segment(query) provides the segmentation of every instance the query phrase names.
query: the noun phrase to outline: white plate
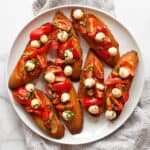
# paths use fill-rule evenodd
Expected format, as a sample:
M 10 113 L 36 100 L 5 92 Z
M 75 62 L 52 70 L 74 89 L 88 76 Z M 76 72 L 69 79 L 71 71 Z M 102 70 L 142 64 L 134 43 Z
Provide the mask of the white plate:
M 20 105 L 15 102 L 12 97 L 10 90 L 8 88 L 9 96 L 14 108 L 21 119 L 27 126 L 37 134 L 46 139 L 55 142 L 65 144 L 72 144 L 76 145 L 79 144 L 83 144 L 96 141 L 101 139 L 109 135 L 118 129 L 122 125 L 123 125 L 130 116 L 138 103 L 142 91 L 144 80 L 143 65 L 143 61 L 141 55 L 141 53 L 137 44 L 134 39 L 130 33 L 121 23 L 111 16 L 104 12 L 98 9 L 93 8 L 85 7 L 88 11 L 90 11 L 104 20 L 118 41 L 120 45 L 120 49 L 121 55 L 129 50 L 134 49 L 138 51 L 139 57 L 139 63 L 136 76 L 135 77 L 132 84 L 130 95 L 128 102 L 127 102 L 123 111 L 117 120 L 112 122 L 107 121 L 104 117 L 104 115 L 97 119 L 92 118 L 86 113 L 84 113 L 84 124 L 82 132 L 80 134 L 72 135 L 66 129 L 64 138 L 60 139 L 54 139 L 48 136 L 42 131 L 37 126 L 33 121 L 30 116 L 30 115 L 25 112 Z M 63 11 L 66 15 L 70 17 L 70 10 L 74 6 L 63 6 L 48 10 L 38 16 L 28 23 L 22 30 L 18 35 L 12 47 L 8 62 L 7 75 L 7 79 L 8 79 L 18 59 L 22 53 L 29 39 L 29 33 L 35 28 L 47 22 L 51 21 L 52 18 L 57 10 Z M 83 49 L 85 57 L 88 50 L 88 46 L 86 42 L 81 38 L 81 45 Z M 105 76 L 112 70 L 105 65 L 105 69 L 106 73 Z

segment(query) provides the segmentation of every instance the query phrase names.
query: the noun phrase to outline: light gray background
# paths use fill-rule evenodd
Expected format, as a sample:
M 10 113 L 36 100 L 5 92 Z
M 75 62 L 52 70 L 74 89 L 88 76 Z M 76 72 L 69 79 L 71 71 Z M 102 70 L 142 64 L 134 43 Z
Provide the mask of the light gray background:
M 8 150 L 12 149 L 19 150 L 27 150 L 24 141 L 24 137 L 20 129 L 21 124 L 12 107 L 10 104 L 3 100 L 3 97 L 7 99 L 6 85 L 4 79 L 4 72 L 6 59 L 10 50 L 10 48 L 16 36 L 19 31 L 29 20 L 33 18 L 32 9 L 32 0 L 2 0 L 0 7 L 0 150 Z M 150 76 L 150 1 L 146 0 L 128 0 L 122 1 L 118 0 L 114 0 L 116 9 L 116 14 L 118 19 L 129 29 L 136 39 L 141 49 L 143 55 L 145 68 L 145 77 Z

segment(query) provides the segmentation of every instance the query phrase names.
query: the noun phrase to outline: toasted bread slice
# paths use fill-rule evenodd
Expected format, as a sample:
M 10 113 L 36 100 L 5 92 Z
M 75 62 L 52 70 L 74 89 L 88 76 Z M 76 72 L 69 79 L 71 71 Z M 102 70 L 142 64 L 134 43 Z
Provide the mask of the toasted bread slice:
M 65 16 L 63 12 L 59 11 L 57 11 L 54 17 L 53 21 L 55 25 L 59 25 L 57 27 L 63 30 L 66 29 L 61 26 L 61 21 L 67 22 L 70 29 L 66 32 L 69 32 L 69 37 L 70 35 L 69 40 L 71 40 L 71 38 L 74 42 L 72 46 L 74 47 L 72 48 L 75 48 L 80 58 L 75 59 L 75 60 L 72 65 L 73 71 L 71 78 L 71 80 L 76 81 L 78 81 L 80 77 L 80 74 L 82 62 L 82 50 L 79 42 L 78 37 L 73 27 L 71 20 Z
M 40 128 L 46 133 L 50 136 L 54 138 L 62 138 L 64 135 L 64 128 L 63 124 L 62 124 L 57 116 L 54 108 L 52 103 L 51 102 L 45 94 L 45 93 L 38 89 L 34 90 L 32 93 L 28 93 L 30 92 L 26 90 L 26 87 L 21 87 L 13 91 L 13 96 L 15 100 L 16 101 L 21 104 L 25 109 L 31 115 L 33 119 Z M 38 106 L 37 108 L 37 104 L 33 105 L 33 101 L 37 101 L 37 100 L 40 102 Z M 30 97 L 31 95 L 32 97 L 32 98 Z M 47 124 L 47 128 L 46 126 Z M 23 97 L 24 96 L 26 97 Z M 24 98 L 26 99 L 23 99 Z
M 80 78 L 80 84 L 78 94 L 78 96 L 82 104 L 88 112 L 91 115 L 96 116 L 100 116 L 100 115 L 103 111 L 103 104 L 105 95 L 104 80 L 104 70 L 103 65 L 99 58 L 90 50 L 89 51 L 87 55 L 83 70 L 82 70 Z M 93 79 L 95 83 L 96 84 L 92 86 L 94 87 L 88 88 L 90 87 L 86 87 L 85 83 L 87 79 Z M 99 108 L 99 110 L 95 113 L 89 112 L 90 106 L 92 106 L 93 105 L 97 105 Z M 91 104 L 87 105 L 88 101 L 91 101 Z M 102 86 L 100 88 L 102 89 L 98 89 L 98 85 Z M 88 97 L 89 99 L 89 100 L 85 98 Z M 97 101 L 94 102 L 94 100 L 95 100 Z M 93 98 L 93 102 L 92 101 Z
M 139 61 L 137 52 L 133 50 L 132 50 L 122 55 L 117 64 L 109 75 L 107 80 L 105 81 L 106 87 L 106 116 L 109 120 L 113 120 L 117 118 L 120 114 L 122 111 L 124 107 L 124 105 L 128 100 L 129 96 L 130 88 L 133 78 L 134 78 L 136 69 Z M 108 116 L 112 114 L 112 116 Z M 115 90 L 113 89 L 115 88 Z M 119 89 L 119 93 L 118 91 Z M 117 90 L 117 94 L 116 92 Z M 114 90 L 114 93 L 113 91 Z
M 80 33 L 82 37 L 86 40 L 89 45 L 97 55 L 99 57 L 107 64 L 112 67 L 115 66 L 118 61 L 120 56 L 119 51 L 119 45 L 117 41 L 106 24 L 101 19 L 97 17 L 93 14 L 85 10 L 79 9 L 83 12 L 83 16 L 79 19 L 77 19 L 73 16 L 75 15 L 74 13 L 78 8 L 72 10 L 71 15 L 73 21 L 73 25 L 75 29 L 76 30 Z M 109 48 L 110 48 L 112 47 L 116 48 L 113 52 L 115 53 L 109 52 Z M 102 35 L 97 36 L 98 34 L 99 33 Z

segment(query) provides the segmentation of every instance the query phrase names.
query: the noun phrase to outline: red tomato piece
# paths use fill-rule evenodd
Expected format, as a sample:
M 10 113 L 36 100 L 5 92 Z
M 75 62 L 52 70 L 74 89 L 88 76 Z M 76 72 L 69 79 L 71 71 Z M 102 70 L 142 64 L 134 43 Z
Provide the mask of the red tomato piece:
M 42 56 L 38 55 L 37 57 L 40 63 L 41 68 L 46 68 L 47 64 L 47 61 L 46 56 Z
M 87 98 L 84 98 L 83 103 L 84 107 L 88 107 L 93 105 L 97 105 L 102 106 L 104 102 L 102 99 L 95 98 L 91 97 L 93 98 L 89 97 L 85 97 Z
M 109 54 L 107 50 L 95 50 L 96 54 L 103 59 L 105 59 L 109 58 L 110 55 Z
M 75 48 L 72 50 L 73 56 L 75 59 L 80 59 L 81 55 L 81 53 L 79 52 L 80 51 Z
M 57 93 L 61 93 L 70 91 L 70 90 L 72 86 L 70 82 L 68 81 L 64 81 L 66 82 L 61 82 L 52 84 L 52 89 L 54 89 Z
M 124 103 L 128 101 L 129 95 L 129 91 L 124 91 L 122 97 L 122 99 Z
M 40 27 L 43 31 L 44 29 L 44 34 L 49 34 L 52 30 L 52 25 L 48 23 L 49 24 L 46 24 Z

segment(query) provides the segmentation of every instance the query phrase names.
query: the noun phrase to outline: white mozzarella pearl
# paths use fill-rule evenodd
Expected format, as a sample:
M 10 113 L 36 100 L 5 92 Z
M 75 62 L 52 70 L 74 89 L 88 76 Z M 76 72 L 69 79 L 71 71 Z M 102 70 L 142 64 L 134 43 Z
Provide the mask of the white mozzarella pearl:
M 36 89 L 35 88 L 34 84 L 30 83 L 29 83 L 25 85 L 25 88 L 28 92 L 32 92 Z
M 112 47 L 108 49 L 108 53 L 112 56 L 116 56 L 118 52 L 117 49 L 118 48 Z
M 105 113 L 105 117 L 109 120 L 112 120 L 116 118 L 117 117 L 117 113 L 115 111 L 111 110 L 107 110 Z
M 73 11 L 73 17 L 76 19 L 81 19 L 82 18 L 84 14 L 82 10 L 81 9 L 77 9 Z
M 96 86 L 96 88 L 102 91 L 106 88 L 105 87 L 103 84 L 99 83 L 97 83 Z
M 39 41 L 37 40 L 33 40 L 32 42 L 31 40 L 31 44 L 30 42 L 31 47 L 39 48 L 41 45 Z
M 65 42 L 67 40 L 69 36 L 67 32 L 65 31 L 60 31 L 57 35 L 58 40 L 62 42 Z
M 54 83 L 55 81 L 55 74 L 50 72 L 46 73 L 44 77 L 46 81 L 48 81 L 50 83 Z
M 129 70 L 127 68 L 123 67 L 122 66 L 119 70 L 119 76 L 122 78 L 127 78 L 130 74 Z
M 40 101 L 37 99 L 33 99 L 31 102 L 31 107 L 35 109 L 39 108 L 40 104 Z
M 95 40 L 98 42 L 100 42 L 104 41 L 105 37 L 106 37 L 104 33 L 102 32 L 98 32 L 95 37 Z
M 69 50 L 65 50 L 64 55 L 66 63 L 67 62 L 68 62 L 72 61 L 73 57 L 73 53 Z
M 61 96 L 61 102 L 65 103 L 66 102 L 70 101 L 70 94 L 68 93 L 63 93 Z
M 64 74 L 67 76 L 71 76 L 73 71 L 72 67 L 70 65 L 66 65 L 68 66 L 65 66 L 64 70 Z
M 88 107 L 88 111 L 92 114 L 95 115 L 99 113 L 99 106 L 97 105 L 93 105 Z
M 121 90 L 117 88 L 113 88 L 112 91 L 113 96 L 117 98 L 120 98 L 122 95 L 122 91 Z
M 84 83 L 85 87 L 90 88 L 92 88 L 95 84 L 95 80 L 92 78 L 88 78 L 86 79 L 85 79 Z
M 48 36 L 47 35 L 43 35 L 40 37 L 40 41 L 44 44 L 48 42 Z
M 29 60 L 25 63 L 25 67 L 27 71 L 33 71 L 35 68 L 35 63 L 33 61 Z

